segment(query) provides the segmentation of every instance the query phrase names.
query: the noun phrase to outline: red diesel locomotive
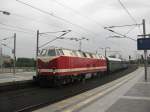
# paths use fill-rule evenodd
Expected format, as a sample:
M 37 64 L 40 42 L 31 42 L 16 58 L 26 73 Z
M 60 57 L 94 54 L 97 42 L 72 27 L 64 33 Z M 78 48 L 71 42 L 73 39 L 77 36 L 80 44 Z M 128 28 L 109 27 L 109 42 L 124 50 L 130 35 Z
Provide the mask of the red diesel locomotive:
M 40 55 L 37 59 L 38 69 L 38 73 L 36 77 L 35 77 L 40 83 L 41 84 L 64 84 L 72 82 L 76 80 L 82 80 L 86 78 L 89 78 L 93 76 L 102 74 L 107 71 L 107 59 L 103 56 L 97 54 L 86 52 L 73 50 L 61 48 L 50 48 L 48 49 L 43 49 Z

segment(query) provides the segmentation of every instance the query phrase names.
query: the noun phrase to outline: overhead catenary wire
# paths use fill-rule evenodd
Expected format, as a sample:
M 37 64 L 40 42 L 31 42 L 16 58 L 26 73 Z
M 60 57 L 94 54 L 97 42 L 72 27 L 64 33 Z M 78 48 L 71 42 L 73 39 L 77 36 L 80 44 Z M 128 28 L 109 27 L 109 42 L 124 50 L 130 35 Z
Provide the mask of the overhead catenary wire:
M 104 29 L 108 28 L 112 28 L 121 27 L 126 27 L 139 26 L 143 24 L 131 24 L 129 25 L 118 25 L 106 27 L 104 27 Z
M 0 40 L 0 44 L 12 50 L 14 50 L 6 44 L 1 42 Z
M 127 38 L 131 40 L 135 41 L 137 40 L 130 37 L 124 36 L 117 36 L 113 35 L 115 36 L 110 36 L 107 38 Z
M 136 27 L 137 26 L 133 27 L 127 31 L 124 35 L 127 35 L 128 34 L 136 28 Z
M 121 44 L 119 43 L 114 42 L 110 40 L 108 42 L 113 44 L 119 48 L 120 48 L 120 46 L 125 50 L 128 50 L 128 48 L 121 46 Z
M 3 23 L 0 22 L 0 26 L 1 25 L 9 27 L 18 29 L 23 30 L 25 30 L 29 32 L 34 32 L 34 30 L 32 30 L 25 28 L 17 26 L 7 24 Z
M 1 41 L 14 38 L 14 36 L 10 36 L 12 37 L 6 37 L 2 39 L 0 39 L 0 41 Z
M 135 24 L 127 25 L 123 25 L 113 26 L 103 28 L 105 29 L 119 35 L 123 36 L 125 38 L 126 37 L 132 40 L 136 40 L 128 36 L 126 36 L 126 35 L 131 32 L 134 28 L 133 27 L 130 31 L 129 29 L 128 32 L 124 34 L 119 33 L 114 31 L 115 30 L 108 29 L 110 28 L 123 27 L 137 26 L 143 25 L 141 24 L 137 24 L 137 22 L 134 17 L 133 17 L 125 6 L 121 1 L 122 0 L 118 0 L 118 1 L 123 8 L 132 20 Z M 139 28 L 139 27 L 138 26 L 138 28 Z M 139 30 L 140 32 L 140 29 Z M 119 36 L 118 35 L 118 37 L 119 37 Z
M 56 42 L 61 43 L 62 43 L 62 42 L 66 44 L 64 45 L 68 45 L 74 47 L 72 48 L 77 48 L 77 45 L 73 44 L 72 43 L 71 41 L 67 41 L 64 39 L 58 39 L 60 40 Z M 42 49 L 49 48 L 52 46 L 53 46 L 53 43 L 52 45 L 48 45 L 48 46 L 42 48 Z M 63 46 L 61 45 L 59 43 L 57 47 L 60 45 L 61 48 Z M 70 42 L 71 42 L 71 43 L 70 44 Z M 54 45 L 55 46 L 55 43 Z
M 55 18 L 70 24 L 79 28 L 87 32 L 87 33 L 91 33 L 95 35 L 96 35 L 96 33 L 91 31 L 91 30 L 88 29 L 84 27 L 74 23 L 70 22 L 70 21 L 58 16 L 54 15 L 54 14 L 49 12 L 36 7 L 24 2 L 20 0 L 15 0 L 18 2 L 25 5 L 38 11 L 51 16 Z
M 136 19 L 131 15 L 131 14 L 125 6 L 121 1 L 122 0 L 118 0 L 118 1 L 123 8 L 132 20 L 136 25 L 137 23 Z M 141 33 L 140 28 L 140 24 L 138 28 L 139 32 L 140 33 Z
M 17 32 L 26 33 L 24 34 L 29 34 L 32 35 L 30 34 L 34 35 L 34 33 L 27 32 L 19 30 L 6 28 L 2 27 L 0 27 L 0 30 L 10 31 Z
M 128 38 L 132 40 L 136 41 L 136 40 L 128 36 L 122 34 L 110 29 L 106 29 L 109 31 L 114 33 L 118 35 L 121 35 L 119 36 L 114 36 L 118 38 L 118 37 L 123 38 Z
M 128 10 L 122 2 L 123 1 L 119 0 L 118 1 L 123 8 L 132 20 L 136 25 L 137 23 L 137 21 L 135 19 Z
M 0 34 L 0 37 L 4 38 L 8 38 L 10 36 L 7 36 Z
M 34 18 L 34 21 L 32 17 L 32 19 L 30 18 L 29 17 L 30 21 L 31 21 L 44 24 L 47 25 L 51 25 L 49 23 L 45 23 L 39 20 L 35 20 Z M 26 17 L 15 13 L 11 13 L 11 15 L 16 15 L 14 16 L 20 17 L 26 20 L 29 19 Z M 83 35 L 84 34 L 76 31 L 71 31 L 79 35 Z M 45 34 L 48 35 L 50 34 Z M 26 18 L 27 18 L 28 19 L 26 19 Z M 54 26 L 53 25 L 53 27 L 54 27 Z
M 60 38 L 70 32 L 71 31 L 67 32 L 66 32 L 55 38 L 45 43 L 38 48 L 41 48 L 56 40 Z
M 29 29 L 21 27 L 11 25 L 3 23 L 0 23 L 0 25 L 7 26 L 11 28 L 19 29 L 26 30 L 30 32 L 34 32 L 34 30 Z M 50 32 L 45 32 L 45 35 L 50 35 L 48 34 L 46 33 L 58 33 L 56 32 L 60 33 L 57 31 L 52 31 Z M 82 35 L 81 34 L 81 33 L 74 31 L 73 30 L 74 33 Z M 12 31 L 23 32 L 19 30 L 18 30 L 14 30 Z M 18 14 L 16 15 L 19 16 L 20 18 L 20 15 Z M 21 16 L 23 19 L 24 17 L 25 16 Z M 10 29 L 9 29 L 7 30 L 12 30 Z M 25 33 L 24 30 L 23 33 Z M 51 34 L 50 36 L 52 36 Z M 11 12 L 11 14 L 12 14 L 12 13 Z M 13 14 L 14 16 L 14 13 Z M 42 34 L 42 36 L 43 36 L 43 35 Z M 54 36 L 54 35 L 53 34 L 53 36 Z
M 58 0 L 54 0 L 54 2 L 61 6 L 70 10 L 80 16 L 85 18 L 86 19 L 87 19 L 92 22 L 93 22 L 97 25 L 103 28 L 104 28 L 104 25 L 103 25 L 89 17 L 90 16 L 84 15 L 80 12 L 70 7 L 69 6 L 57 1 Z

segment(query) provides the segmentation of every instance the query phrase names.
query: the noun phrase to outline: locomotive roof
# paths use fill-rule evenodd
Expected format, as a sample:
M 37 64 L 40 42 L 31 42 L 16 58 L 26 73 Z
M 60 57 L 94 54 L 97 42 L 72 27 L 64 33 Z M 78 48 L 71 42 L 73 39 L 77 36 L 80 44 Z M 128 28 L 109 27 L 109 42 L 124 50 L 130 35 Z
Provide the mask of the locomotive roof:
M 117 58 L 107 57 L 108 60 L 113 61 L 123 61 L 121 59 Z
M 91 54 L 95 54 L 97 53 L 92 53 L 90 52 L 77 50 L 65 48 L 52 46 L 44 49 L 59 49 L 66 50 L 75 51 L 87 53 Z M 106 57 L 100 54 L 97 54 L 100 56 L 104 58 Z

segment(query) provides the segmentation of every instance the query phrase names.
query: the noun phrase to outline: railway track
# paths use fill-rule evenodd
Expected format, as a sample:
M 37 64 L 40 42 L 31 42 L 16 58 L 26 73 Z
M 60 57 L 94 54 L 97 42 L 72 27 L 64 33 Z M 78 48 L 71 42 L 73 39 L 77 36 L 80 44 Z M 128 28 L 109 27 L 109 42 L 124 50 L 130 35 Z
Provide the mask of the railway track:
M 34 110 L 45 106 L 62 100 L 84 92 L 102 85 L 112 81 L 133 71 L 137 68 L 135 67 L 130 67 L 129 69 L 117 72 L 110 75 L 109 76 L 97 79 L 96 78 L 94 79 L 87 80 L 84 84 L 82 83 L 78 83 L 67 85 L 61 88 L 43 88 L 37 87 L 35 86 L 23 89 L 20 89 L 12 91 L 7 91 L 0 94 L 0 112 L 21 112 Z

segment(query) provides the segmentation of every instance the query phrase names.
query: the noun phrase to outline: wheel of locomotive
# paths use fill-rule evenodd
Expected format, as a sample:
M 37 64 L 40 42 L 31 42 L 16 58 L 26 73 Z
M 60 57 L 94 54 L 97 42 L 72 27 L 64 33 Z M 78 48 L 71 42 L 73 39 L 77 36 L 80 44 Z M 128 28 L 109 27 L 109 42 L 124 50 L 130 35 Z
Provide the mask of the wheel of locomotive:
M 85 76 L 87 74 L 81 74 L 80 77 L 80 83 L 81 81 L 84 85 L 86 79 Z
M 39 80 L 39 83 L 40 87 L 48 87 L 48 82 L 44 80 Z
M 98 72 L 95 72 L 94 74 L 93 72 L 91 78 L 97 78 L 98 76 Z
M 63 86 L 62 85 L 62 81 L 57 79 L 53 79 L 55 80 L 52 82 L 54 82 L 54 86 L 59 87 Z
M 97 72 L 95 78 L 101 78 L 101 73 L 99 72 Z
M 34 85 L 38 85 L 39 87 L 39 80 L 38 76 L 33 76 L 33 83 Z
M 68 78 L 70 78 L 70 83 L 73 83 L 74 81 L 74 77 L 72 75 Z

